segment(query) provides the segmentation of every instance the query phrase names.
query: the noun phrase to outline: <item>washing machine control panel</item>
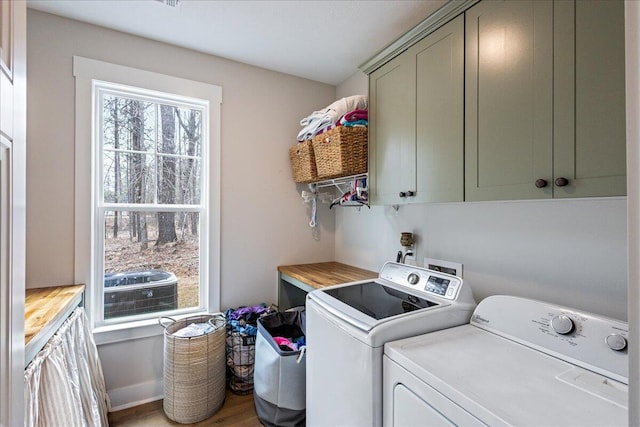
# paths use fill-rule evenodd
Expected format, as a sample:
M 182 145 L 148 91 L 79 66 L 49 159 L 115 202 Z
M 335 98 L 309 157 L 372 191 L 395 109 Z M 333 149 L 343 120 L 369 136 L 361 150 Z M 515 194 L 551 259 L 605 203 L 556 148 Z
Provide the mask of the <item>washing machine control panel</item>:
M 458 297 L 459 291 L 462 285 L 462 279 L 455 276 L 418 267 L 394 263 L 386 263 L 380 273 L 380 277 L 399 285 L 407 287 L 413 290 L 423 291 L 446 299 L 454 300 Z
M 624 383 L 628 383 L 628 345 L 629 333 L 628 324 L 617 320 L 567 307 L 513 296 L 492 296 L 484 299 L 477 307 L 471 319 L 471 324 L 557 357 L 592 371 L 594 371 Z

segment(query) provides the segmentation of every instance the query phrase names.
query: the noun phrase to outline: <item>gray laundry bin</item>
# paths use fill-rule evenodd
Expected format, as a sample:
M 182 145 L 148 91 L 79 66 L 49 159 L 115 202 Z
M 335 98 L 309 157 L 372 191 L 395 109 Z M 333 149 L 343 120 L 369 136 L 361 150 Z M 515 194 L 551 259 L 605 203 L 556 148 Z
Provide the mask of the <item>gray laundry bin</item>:
M 306 364 L 304 340 L 305 322 L 305 316 L 304 307 L 299 307 L 283 312 L 277 312 L 258 319 L 258 330 L 255 351 L 254 390 L 254 399 L 256 412 L 261 422 L 266 426 L 293 427 L 304 426 L 306 417 Z M 281 346 L 276 342 L 279 336 L 285 338 L 291 342 L 298 341 L 301 345 L 299 349 L 293 350 L 286 346 Z

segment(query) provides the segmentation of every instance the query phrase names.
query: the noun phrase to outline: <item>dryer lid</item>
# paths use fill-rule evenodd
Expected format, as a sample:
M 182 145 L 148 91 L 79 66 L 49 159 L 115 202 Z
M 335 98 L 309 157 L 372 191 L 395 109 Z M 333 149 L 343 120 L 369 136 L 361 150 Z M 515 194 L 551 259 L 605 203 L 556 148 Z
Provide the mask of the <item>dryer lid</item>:
M 525 346 L 472 325 L 463 325 L 385 344 L 385 357 L 414 375 L 428 388 L 444 396 L 451 402 L 488 425 L 495 426 L 597 426 L 626 424 L 628 386 L 549 355 Z M 395 379 L 391 378 L 389 384 L 394 384 Z

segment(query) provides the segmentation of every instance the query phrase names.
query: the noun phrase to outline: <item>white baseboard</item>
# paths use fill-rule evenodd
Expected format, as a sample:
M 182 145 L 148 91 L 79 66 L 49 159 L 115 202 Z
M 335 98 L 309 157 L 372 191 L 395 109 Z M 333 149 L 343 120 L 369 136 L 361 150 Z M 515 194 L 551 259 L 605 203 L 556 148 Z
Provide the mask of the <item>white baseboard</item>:
M 140 405 L 157 400 L 163 399 L 163 379 L 159 379 L 150 381 L 129 386 L 116 389 L 107 390 L 111 404 L 111 412 L 117 411 Z

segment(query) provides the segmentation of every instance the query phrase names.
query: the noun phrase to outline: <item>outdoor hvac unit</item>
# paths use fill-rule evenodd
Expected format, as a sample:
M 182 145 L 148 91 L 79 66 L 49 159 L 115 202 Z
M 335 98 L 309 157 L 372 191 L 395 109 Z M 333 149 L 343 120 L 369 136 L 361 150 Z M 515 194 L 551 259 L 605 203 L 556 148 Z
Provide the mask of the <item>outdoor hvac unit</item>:
M 174 273 L 157 270 L 147 270 L 105 274 L 104 283 L 104 319 L 176 309 L 178 300 L 177 293 L 177 279 Z

